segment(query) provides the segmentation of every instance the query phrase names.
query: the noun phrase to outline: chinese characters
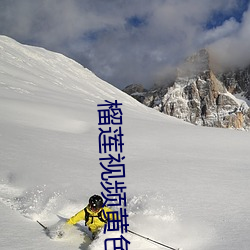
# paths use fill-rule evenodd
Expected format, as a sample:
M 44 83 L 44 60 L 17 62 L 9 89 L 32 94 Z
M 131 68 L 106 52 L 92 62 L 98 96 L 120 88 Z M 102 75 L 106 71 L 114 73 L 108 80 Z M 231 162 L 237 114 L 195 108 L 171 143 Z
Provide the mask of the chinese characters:
M 99 127 L 99 133 L 98 140 L 99 144 L 100 164 L 102 170 L 101 177 L 101 184 L 103 191 L 101 194 L 104 200 L 104 205 L 111 206 L 120 206 L 119 211 L 108 212 L 106 216 L 107 223 L 104 228 L 104 234 L 108 231 L 120 231 L 121 235 L 120 238 L 110 238 L 105 240 L 104 243 L 105 250 L 112 245 L 114 250 L 118 249 L 123 250 L 127 250 L 130 243 L 122 234 L 127 232 L 127 228 L 129 225 L 127 221 L 128 216 L 126 208 L 126 191 L 127 187 L 125 185 L 124 179 L 126 175 L 125 170 L 125 156 L 123 155 L 124 151 L 124 144 L 123 140 L 124 136 L 122 129 L 123 119 L 123 113 L 121 109 L 122 102 L 120 103 L 116 100 L 112 102 L 105 100 L 105 103 L 97 105 L 98 109 Z

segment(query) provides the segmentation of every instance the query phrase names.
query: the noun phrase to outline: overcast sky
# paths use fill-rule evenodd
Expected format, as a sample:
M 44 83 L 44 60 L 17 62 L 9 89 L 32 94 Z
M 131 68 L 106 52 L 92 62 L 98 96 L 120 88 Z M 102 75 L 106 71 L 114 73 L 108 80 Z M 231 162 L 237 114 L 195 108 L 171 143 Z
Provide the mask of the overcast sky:
M 141 83 L 148 87 L 151 84 L 164 78 L 169 70 L 178 64 L 182 60 L 199 49 L 210 46 L 223 63 L 250 63 L 250 15 L 249 0 L 0 0 L 0 34 L 11 37 L 22 43 L 39 46 L 62 53 L 74 59 L 103 79 L 120 88 L 132 83 Z

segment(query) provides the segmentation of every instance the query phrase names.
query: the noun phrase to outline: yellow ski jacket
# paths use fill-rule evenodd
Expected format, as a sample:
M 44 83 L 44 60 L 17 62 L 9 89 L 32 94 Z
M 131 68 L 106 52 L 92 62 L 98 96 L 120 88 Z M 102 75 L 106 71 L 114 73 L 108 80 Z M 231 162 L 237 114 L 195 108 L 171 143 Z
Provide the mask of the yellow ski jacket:
M 94 212 L 87 207 L 89 206 L 87 206 L 69 219 L 67 222 L 67 224 L 69 224 L 73 225 L 82 220 L 84 220 L 86 219 L 85 215 L 86 216 L 85 210 L 87 210 L 88 215 L 89 213 L 89 218 L 86 218 L 89 220 L 85 221 L 85 222 L 91 232 L 94 233 L 101 229 L 106 224 L 107 212 L 112 212 L 112 210 L 106 206 L 102 208 L 98 212 Z M 104 217 L 103 212 L 101 214 L 100 211 L 104 211 L 105 215 Z M 112 214 L 108 217 L 112 219 Z M 98 215 L 102 217 L 98 219 Z

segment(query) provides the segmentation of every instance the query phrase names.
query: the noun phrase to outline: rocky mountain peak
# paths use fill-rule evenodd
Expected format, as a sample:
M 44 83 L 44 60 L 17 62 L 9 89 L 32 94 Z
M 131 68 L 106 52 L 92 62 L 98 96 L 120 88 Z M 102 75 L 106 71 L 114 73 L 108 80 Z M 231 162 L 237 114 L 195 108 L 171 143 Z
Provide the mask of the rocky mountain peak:
M 244 129 L 250 128 L 250 111 L 249 107 L 245 101 L 237 98 L 232 94 L 236 93 L 248 93 L 244 88 L 249 86 L 250 74 L 243 70 L 241 73 L 229 72 L 221 74 L 215 74 L 211 66 L 210 56 L 208 50 L 203 49 L 189 57 L 178 67 L 176 79 L 173 84 L 159 87 L 155 87 L 149 90 L 139 91 L 128 93 L 139 101 L 150 107 L 154 108 L 168 115 L 171 115 L 197 125 L 216 127 Z
M 201 75 L 206 73 L 206 72 L 210 70 L 210 64 L 209 53 L 206 49 L 202 49 L 190 57 L 189 57 L 178 67 L 177 72 L 177 77 L 193 77 L 197 75 Z

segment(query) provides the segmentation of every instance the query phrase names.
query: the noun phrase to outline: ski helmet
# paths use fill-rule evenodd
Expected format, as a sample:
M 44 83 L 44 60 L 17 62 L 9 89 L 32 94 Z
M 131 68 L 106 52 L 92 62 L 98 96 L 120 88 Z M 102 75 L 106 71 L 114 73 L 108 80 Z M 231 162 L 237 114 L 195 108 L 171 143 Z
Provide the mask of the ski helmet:
M 99 210 L 103 205 L 103 200 L 101 196 L 97 195 L 94 195 L 90 197 L 89 201 L 89 205 L 91 210 Z

